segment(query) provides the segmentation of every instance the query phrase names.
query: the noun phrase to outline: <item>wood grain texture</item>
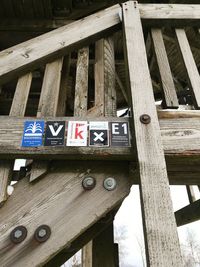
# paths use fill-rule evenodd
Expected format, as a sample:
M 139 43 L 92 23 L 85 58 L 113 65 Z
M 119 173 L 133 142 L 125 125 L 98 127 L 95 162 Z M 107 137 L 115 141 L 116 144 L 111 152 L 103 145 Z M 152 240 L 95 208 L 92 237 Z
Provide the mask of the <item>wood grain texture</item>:
M 130 183 L 128 179 L 128 164 L 122 162 L 116 165 L 116 163 L 104 163 L 103 171 L 100 162 L 93 163 L 87 162 L 71 162 L 67 165 L 61 161 L 52 165 L 52 171 L 36 183 L 28 183 L 28 179 L 21 180 L 15 187 L 14 193 L 1 209 L 0 237 L 1 261 L 2 266 L 8 267 L 13 265 L 17 266 L 41 266 L 51 258 L 59 251 L 68 246 L 79 236 L 102 217 L 120 203 L 129 192 L 130 188 Z M 23 225 L 27 227 L 28 231 L 28 235 L 25 241 L 18 246 L 13 246 L 9 240 L 9 234 L 16 225 Z M 39 244 L 33 240 L 33 234 L 36 228 L 42 224 L 50 225 L 52 233 L 50 239 L 45 243 Z M 91 191 L 84 191 L 81 185 L 82 180 L 86 175 L 91 175 L 95 177 L 97 181 L 96 187 Z M 116 190 L 108 192 L 102 186 L 103 180 L 107 177 L 115 177 L 117 181 L 117 186 Z
M 104 39 L 101 39 L 95 43 L 95 107 L 94 107 L 98 112 L 99 116 L 103 116 L 104 114 L 105 107 L 104 106 L 105 101 L 104 96 Z
M 75 49 L 74 45 L 78 45 L 80 48 L 84 41 L 90 42 L 90 40 L 94 41 L 97 34 L 102 34 L 106 31 L 111 31 L 115 28 L 118 28 L 120 23 L 119 13 L 121 9 L 119 5 L 116 5 L 112 7 L 104 10 L 80 20 L 45 34 L 39 37 L 35 38 L 3 51 L 0 54 L 0 84 L 19 74 L 23 74 L 23 72 L 26 72 L 31 69 L 41 66 L 42 63 L 46 63 L 53 58 L 61 56 Z
M 88 97 L 88 77 L 89 57 L 89 47 L 84 47 L 78 51 L 78 58 L 76 72 L 75 92 L 75 101 L 74 106 L 75 104 L 74 112 L 74 116 L 80 117 L 86 115 L 87 111 Z
M 30 89 L 32 80 L 32 73 L 29 73 L 19 78 L 12 103 L 9 115 L 13 117 L 20 116 L 24 116 L 28 99 Z M 0 163 L 0 173 L 1 171 L 0 180 L 0 205 L 1 205 L 6 201 L 8 197 L 7 192 L 7 186 L 9 185 L 12 175 L 12 174 L 14 163 L 13 161 L 9 161 L 1 160 Z
M 175 87 L 168 59 L 163 39 L 162 32 L 160 29 L 154 29 L 151 29 L 151 33 L 154 46 L 154 49 L 156 57 L 160 75 L 160 79 L 162 84 L 163 92 L 164 96 L 164 100 L 163 104 L 165 108 L 178 108 L 179 105 Z
M 63 58 L 61 58 L 54 61 L 52 62 L 47 64 L 45 70 L 43 82 L 41 92 L 38 109 L 37 113 L 37 117 L 39 118 L 43 116 L 56 116 L 58 107 L 58 102 L 60 89 L 61 77 L 62 66 L 63 62 Z M 30 182 L 34 181 L 37 179 L 42 177 L 47 173 L 48 169 L 48 162 L 42 161 L 34 161 L 32 166 L 30 178 Z
M 82 267 L 93 267 L 92 254 L 93 256 L 93 240 L 90 241 L 90 242 L 85 245 L 82 249 L 82 255 L 81 260 L 82 258 L 81 264 L 82 262 Z
M 194 99 L 195 105 L 196 103 L 196 108 L 200 109 L 200 89 L 199 91 L 200 85 L 200 77 L 194 58 L 188 41 L 185 30 L 183 29 L 177 29 L 175 30 L 178 41 L 178 42 L 183 59 L 186 70 L 188 76 L 189 84 L 190 82 L 190 87 L 193 93 Z
M 124 44 L 129 81 L 128 82 L 132 97 L 132 103 L 133 121 L 135 132 L 135 139 L 139 164 L 140 180 L 140 191 L 146 249 L 147 266 L 163 267 L 174 266 L 182 266 L 181 253 L 171 199 L 165 161 L 156 109 L 154 102 L 153 91 L 147 60 L 141 21 L 138 7 L 136 2 L 130 1 L 122 5 L 123 13 L 123 22 Z M 147 125 L 140 123 L 140 116 L 147 113 L 151 118 L 151 123 Z
M 29 94 L 32 80 L 32 73 L 29 73 L 19 78 L 18 81 L 11 107 L 10 112 L 10 116 L 24 116 L 28 99 Z
M 117 111 L 116 110 L 116 96 L 115 77 L 115 66 L 114 47 L 114 40 L 112 36 L 111 37 L 105 38 L 104 41 L 104 55 L 103 53 L 104 59 L 104 86 L 105 110 L 105 116 L 107 117 L 116 116 Z

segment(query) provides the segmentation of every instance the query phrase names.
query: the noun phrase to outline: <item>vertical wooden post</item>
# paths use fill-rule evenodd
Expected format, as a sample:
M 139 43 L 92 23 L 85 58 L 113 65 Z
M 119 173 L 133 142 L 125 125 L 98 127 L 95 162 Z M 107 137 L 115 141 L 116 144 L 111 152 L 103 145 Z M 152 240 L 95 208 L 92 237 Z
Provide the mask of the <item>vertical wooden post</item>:
M 93 251 L 93 242 L 92 240 L 82 248 L 82 267 L 93 267 L 92 255 Z
M 37 114 L 37 117 L 40 118 L 44 116 L 56 116 L 58 105 L 59 93 L 60 89 L 61 73 L 63 61 L 63 58 L 59 59 L 47 64 L 46 66 L 43 83 L 40 98 Z M 39 161 L 35 160 L 33 164 L 30 177 L 30 182 L 31 182 L 41 177 L 47 173 L 48 167 L 48 162 L 46 161 Z
M 146 246 L 147 266 L 156 267 L 165 267 L 174 266 L 179 267 L 183 266 L 182 261 L 180 248 L 170 193 L 165 161 L 156 109 L 154 101 L 153 90 L 147 60 L 142 26 L 137 2 L 130 1 L 122 4 L 123 14 L 123 22 L 124 44 L 126 59 L 126 63 L 128 71 L 128 83 L 132 100 L 132 106 L 133 122 L 135 133 L 135 139 L 139 164 L 140 178 L 140 191 L 143 219 L 144 233 Z M 147 114 L 146 116 L 142 117 L 143 114 Z
M 31 85 L 32 79 L 32 73 L 29 73 L 19 78 L 18 81 L 11 107 L 10 111 L 9 116 L 24 116 L 27 103 Z M 0 206 L 6 201 L 7 197 L 7 187 L 11 179 L 14 162 L 12 161 L 1 160 L 0 163 Z
M 113 228 L 113 223 L 107 227 L 102 233 L 93 239 L 92 256 L 92 267 L 115 267 L 115 258 L 114 247 Z

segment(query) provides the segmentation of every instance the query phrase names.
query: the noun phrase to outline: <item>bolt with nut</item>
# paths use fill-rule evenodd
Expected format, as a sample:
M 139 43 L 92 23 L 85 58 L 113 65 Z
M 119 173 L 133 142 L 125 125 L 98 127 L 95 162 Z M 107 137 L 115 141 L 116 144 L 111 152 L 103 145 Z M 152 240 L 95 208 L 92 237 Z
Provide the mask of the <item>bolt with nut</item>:
M 111 177 L 107 178 L 106 178 L 103 183 L 104 188 L 109 191 L 111 191 L 115 189 L 117 185 L 116 179 Z
M 92 190 L 96 185 L 96 179 L 92 177 L 85 177 L 82 182 L 82 185 L 85 190 Z

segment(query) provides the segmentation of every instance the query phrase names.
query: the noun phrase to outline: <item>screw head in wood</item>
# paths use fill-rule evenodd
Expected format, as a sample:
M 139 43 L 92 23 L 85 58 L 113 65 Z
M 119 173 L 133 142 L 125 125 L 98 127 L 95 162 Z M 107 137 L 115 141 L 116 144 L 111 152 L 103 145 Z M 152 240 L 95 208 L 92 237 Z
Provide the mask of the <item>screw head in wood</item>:
M 151 122 L 151 118 L 148 114 L 144 114 L 140 116 L 140 121 L 144 124 L 149 124 Z
M 49 238 L 51 234 L 51 230 L 49 226 L 47 225 L 42 225 L 38 227 L 35 232 L 34 235 L 35 240 L 39 242 L 40 243 L 46 242 Z
M 96 179 L 92 177 L 85 177 L 82 182 L 82 185 L 85 190 L 92 190 L 96 185 Z
M 115 179 L 116 178 L 108 177 L 110 178 L 106 178 L 103 183 L 104 188 L 109 191 L 111 191 L 115 189 L 117 185 L 117 183 Z
M 18 244 L 24 241 L 27 236 L 27 231 L 26 227 L 22 226 L 18 226 L 14 228 L 10 234 L 10 240 L 13 242 L 11 243 Z

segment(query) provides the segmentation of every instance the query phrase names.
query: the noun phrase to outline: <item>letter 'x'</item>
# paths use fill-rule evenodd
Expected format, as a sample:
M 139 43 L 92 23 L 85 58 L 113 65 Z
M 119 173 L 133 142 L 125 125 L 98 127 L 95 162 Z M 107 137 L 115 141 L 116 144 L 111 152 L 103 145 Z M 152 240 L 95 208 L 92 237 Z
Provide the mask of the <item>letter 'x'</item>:
M 94 139 L 95 143 L 97 140 L 104 141 L 104 138 L 101 137 L 105 134 L 102 132 L 99 134 L 95 132 L 94 131 L 94 135 L 96 136 Z

